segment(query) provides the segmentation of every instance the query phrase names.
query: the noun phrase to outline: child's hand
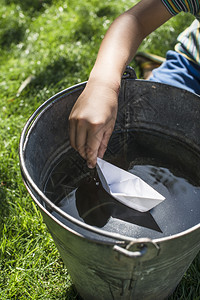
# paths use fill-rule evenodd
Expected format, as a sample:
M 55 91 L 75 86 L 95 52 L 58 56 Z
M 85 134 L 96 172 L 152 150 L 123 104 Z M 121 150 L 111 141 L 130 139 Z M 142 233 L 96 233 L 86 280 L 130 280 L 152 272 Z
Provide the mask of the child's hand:
M 117 113 L 118 101 L 118 88 L 112 88 L 108 85 L 104 83 L 99 83 L 94 80 L 88 83 L 85 89 L 79 97 L 74 106 L 69 117 L 70 133 L 70 140 L 71 144 L 80 154 L 83 158 L 87 160 L 88 167 L 94 168 L 96 164 L 97 156 L 102 158 L 107 147 L 108 142 L 113 130 L 115 123 Z

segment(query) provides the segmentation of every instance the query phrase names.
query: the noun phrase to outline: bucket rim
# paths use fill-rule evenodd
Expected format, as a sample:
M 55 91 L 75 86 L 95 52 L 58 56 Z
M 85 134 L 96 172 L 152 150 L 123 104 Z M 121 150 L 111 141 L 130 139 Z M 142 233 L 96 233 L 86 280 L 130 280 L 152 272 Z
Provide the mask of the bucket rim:
M 24 126 L 20 137 L 19 148 L 19 159 L 21 172 L 23 181 L 30 195 L 34 201 L 40 208 L 46 214 L 50 217 L 56 220 L 61 226 L 70 231 L 76 233 L 76 235 L 82 236 L 81 234 L 74 230 L 70 228 L 52 215 L 36 198 L 32 192 L 32 190 L 52 209 L 64 218 L 71 222 L 77 226 L 82 228 L 89 232 L 92 232 L 96 234 L 116 241 L 125 242 L 137 241 L 138 240 L 142 241 L 142 239 L 146 240 L 147 237 L 139 238 L 135 238 L 122 235 L 117 233 L 111 232 L 97 228 L 78 220 L 70 215 L 63 211 L 57 206 L 39 189 L 37 185 L 32 179 L 26 167 L 24 155 L 25 151 L 25 146 L 26 138 L 32 125 L 42 111 L 47 107 L 54 102 L 59 100 L 63 96 L 70 93 L 75 90 L 82 89 L 87 82 L 85 81 L 65 89 L 57 93 L 51 97 L 38 107 L 29 118 Z M 152 238 L 152 242 L 159 243 L 178 238 L 191 233 L 196 230 L 200 229 L 200 222 L 190 228 L 178 233 L 164 237 L 153 239 Z M 138 81 L 145 81 L 140 79 L 135 79 Z M 91 237 L 90 240 L 97 240 Z M 153 83 L 159 85 L 161 83 Z M 106 241 L 101 241 L 104 243 Z

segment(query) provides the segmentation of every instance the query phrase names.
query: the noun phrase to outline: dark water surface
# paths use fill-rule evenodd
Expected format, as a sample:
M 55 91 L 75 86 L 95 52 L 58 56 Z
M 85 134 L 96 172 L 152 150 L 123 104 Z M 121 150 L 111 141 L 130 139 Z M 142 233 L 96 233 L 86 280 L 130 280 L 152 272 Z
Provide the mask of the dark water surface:
M 45 193 L 55 204 L 70 215 L 88 224 L 104 230 L 117 233 L 135 238 L 143 237 L 158 238 L 172 235 L 186 230 L 199 223 L 200 219 L 200 172 L 198 169 L 200 159 L 198 153 L 192 150 L 192 148 L 172 138 L 163 135 L 141 132 L 139 133 L 135 132 L 125 137 L 120 134 L 114 135 L 110 141 L 110 145 L 104 159 L 138 176 L 160 193 L 166 198 L 163 202 L 148 212 L 142 213 L 127 207 L 116 200 L 103 189 L 95 171 L 90 172 L 81 158 L 72 149 L 53 164 L 48 176 L 45 186 Z M 56 212 L 50 212 L 56 217 L 67 225 L 68 221 L 59 216 Z

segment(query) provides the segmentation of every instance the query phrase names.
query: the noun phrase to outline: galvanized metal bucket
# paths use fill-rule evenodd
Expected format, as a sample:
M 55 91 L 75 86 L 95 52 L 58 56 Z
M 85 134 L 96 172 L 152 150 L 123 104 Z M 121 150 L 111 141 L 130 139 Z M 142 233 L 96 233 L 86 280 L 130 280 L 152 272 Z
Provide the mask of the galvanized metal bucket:
M 141 236 L 135 236 L 123 230 L 116 232 L 107 231 L 97 226 L 90 225 L 71 215 L 56 205 L 44 191 L 45 182 L 50 171 L 64 153 L 70 156 L 66 168 L 67 174 L 74 173 L 74 180 L 78 180 L 89 173 L 83 162 L 76 152 L 71 149 L 67 127 L 67 122 L 72 106 L 85 87 L 85 83 L 81 83 L 57 94 L 48 100 L 35 111 L 28 121 L 23 130 L 20 142 L 20 165 L 24 182 L 31 196 L 41 210 L 45 222 L 66 265 L 78 292 L 85 300 L 134 299 L 165 299 L 172 293 L 200 249 L 200 201 L 195 203 L 195 217 L 187 220 L 187 208 L 185 208 L 185 223 L 180 227 L 172 226 L 168 233 L 164 237 L 158 232 L 151 235 L 144 231 Z M 157 83 L 140 80 L 135 80 L 133 74 L 128 72 L 122 83 L 119 98 L 119 110 L 114 133 L 122 132 L 125 137 L 133 130 L 145 133 L 148 141 L 148 131 L 157 136 L 161 133 L 173 140 L 178 140 L 194 157 L 194 175 L 200 186 L 200 168 L 196 167 L 200 160 L 200 100 L 198 96 L 177 88 Z M 123 155 L 127 144 L 119 139 L 111 139 L 105 158 L 113 162 L 117 155 Z M 160 212 L 160 218 L 165 219 L 166 214 L 170 215 L 170 211 Z M 181 164 L 184 155 L 178 155 L 178 159 Z M 189 163 L 185 155 L 185 164 Z M 172 224 L 176 224 L 176 220 L 172 220 Z M 83 169 L 79 170 L 82 163 Z

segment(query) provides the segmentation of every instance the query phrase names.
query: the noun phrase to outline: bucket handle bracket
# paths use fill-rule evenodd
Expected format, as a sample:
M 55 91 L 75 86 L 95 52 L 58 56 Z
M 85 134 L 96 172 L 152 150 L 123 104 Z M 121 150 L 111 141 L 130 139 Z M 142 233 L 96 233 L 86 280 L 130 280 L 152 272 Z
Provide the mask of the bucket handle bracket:
M 147 248 L 146 245 L 143 245 L 140 250 L 136 251 L 130 251 L 117 245 L 116 244 L 113 248 L 114 251 L 118 252 L 118 253 L 130 258 L 138 258 L 143 256 L 147 252 Z
M 137 76 L 135 71 L 134 68 L 133 68 L 130 66 L 126 66 L 126 68 L 123 74 L 122 79 L 137 79 Z
M 148 239 L 138 239 L 134 241 L 132 241 L 125 247 L 127 248 L 123 248 L 117 245 L 114 245 L 113 250 L 117 252 L 120 255 L 118 256 L 122 255 L 126 257 L 134 259 L 135 258 L 142 258 L 143 260 L 147 260 L 151 259 L 156 256 L 159 255 L 159 251 L 160 249 L 159 245 L 150 239 L 146 238 Z

